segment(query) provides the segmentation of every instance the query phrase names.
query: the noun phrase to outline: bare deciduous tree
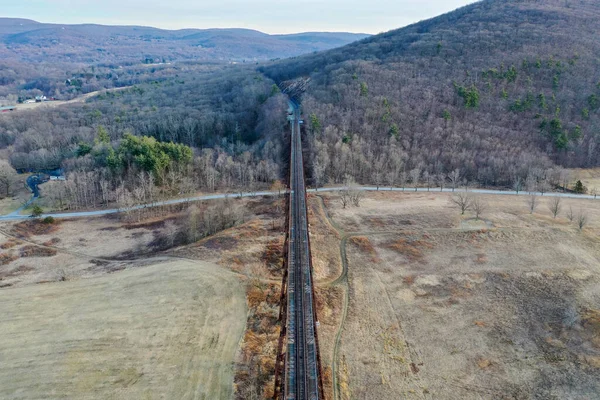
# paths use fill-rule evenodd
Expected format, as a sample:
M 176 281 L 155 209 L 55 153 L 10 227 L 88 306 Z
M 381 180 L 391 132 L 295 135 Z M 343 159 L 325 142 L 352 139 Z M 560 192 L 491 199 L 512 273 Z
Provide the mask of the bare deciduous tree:
M 477 220 L 479 220 L 481 215 L 485 213 L 487 211 L 488 207 L 487 203 L 479 196 L 476 196 L 472 198 L 471 203 L 471 207 L 472 209 L 475 214 Z
M 360 207 L 360 203 L 361 203 L 364 193 L 356 187 L 351 187 L 350 190 L 351 201 L 355 207 Z
M 323 185 L 323 180 L 325 176 L 326 167 L 323 163 L 318 160 L 316 160 L 313 164 L 313 174 L 312 174 L 315 187 L 315 188 L 318 192 L 318 188 Z
M 403 170 L 400 174 L 400 181 L 403 192 L 404 191 L 406 187 L 406 183 L 408 179 L 408 174 L 407 172 Z
M 166 221 L 164 225 L 164 232 L 168 245 L 169 248 L 173 247 L 175 243 L 176 238 L 178 234 L 179 230 L 176 224 L 172 221 Z
M 426 170 L 423 174 L 423 178 L 426 184 L 427 190 L 430 191 L 432 183 L 435 179 L 435 175 L 434 175 L 430 173 Z
M 384 157 L 380 157 L 374 162 L 372 176 L 372 177 L 378 191 L 383 182 L 385 167 L 385 160 L 382 158 Z
M 575 215 L 572 206 L 570 206 L 568 211 L 567 213 L 567 217 L 569 220 L 569 221 L 573 222 L 575 218 Z
M 437 182 L 439 183 L 441 191 L 443 192 L 446 182 L 446 174 L 442 173 L 439 173 L 437 177 Z
M 525 183 L 527 191 L 530 193 L 536 192 L 538 184 L 536 176 L 531 172 L 530 172 L 527 177 Z
M 519 176 L 517 176 L 514 181 L 513 184 L 513 188 L 518 195 L 522 189 L 523 185 L 522 178 Z
M 580 231 L 582 231 L 588 223 L 588 215 L 582 210 L 581 209 L 577 217 L 577 225 Z
M 2 193 L 6 198 L 12 195 L 13 184 L 14 184 L 17 175 L 15 170 L 7 163 L 2 163 L 0 166 L 0 186 L 2 189 Z
M 460 181 L 460 175 L 461 177 L 460 170 L 458 169 L 456 169 L 449 174 L 449 178 L 452 184 L 452 191 L 454 192 L 457 186 L 459 185 Z
M 450 200 L 461 211 L 461 215 L 464 215 L 467 210 L 469 210 L 472 204 L 472 197 L 469 193 L 463 192 L 459 192 L 452 196 Z
M 386 174 L 386 181 L 391 190 L 392 189 L 393 189 L 395 185 L 397 178 L 397 171 L 392 170 Z
M 282 191 L 285 191 L 285 186 L 280 180 L 276 180 L 271 187 L 271 191 L 278 192 L 278 196 L 281 197 Z
M 418 186 L 420 181 L 421 174 L 421 170 L 418 168 L 416 168 L 412 170 L 411 169 L 410 174 L 411 180 L 415 190 L 416 191 L 418 190 Z
M 560 171 L 560 181 L 563 188 L 563 192 L 567 192 L 566 191 L 569 186 L 571 179 L 571 172 L 564 169 Z
M 552 214 L 555 220 L 560 213 L 562 209 L 562 199 L 559 197 L 555 197 L 550 200 L 548 206 Z
M 345 209 L 352 201 L 352 193 L 353 189 L 352 188 L 354 185 L 354 181 L 352 177 L 348 176 L 346 176 L 342 190 L 340 192 L 340 199 L 342 203 L 343 208 Z
M 350 195 L 349 189 L 347 188 L 343 188 L 340 192 L 340 200 L 344 209 L 347 207 L 351 200 Z
M 199 236 L 199 227 L 200 213 L 198 207 L 195 205 L 191 205 L 187 211 L 187 218 L 186 218 L 188 225 L 188 243 L 194 243 L 198 240 Z
M 547 179 L 544 179 L 539 183 L 538 188 L 542 196 L 551 190 L 551 186 Z
M 533 194 L 528 197 L 527 203 L 530 214 L 533 214 L 535 211 L 538 205 L 538 196 L 535 194 Z
M 356 207 L 360 207 L 360 203 L 363 197 L 363 193 L 357 186 L 355 181 L 353 177 L 347 176 L 345 181 L 344 188 L 347 192 L 348 200 Z

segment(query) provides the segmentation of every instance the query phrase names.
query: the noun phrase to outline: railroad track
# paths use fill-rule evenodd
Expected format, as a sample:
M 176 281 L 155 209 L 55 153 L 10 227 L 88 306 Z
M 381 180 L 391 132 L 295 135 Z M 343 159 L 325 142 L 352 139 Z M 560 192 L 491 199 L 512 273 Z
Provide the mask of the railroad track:
M 291 120 L 292 129 L 291 142 L 290 175 L 289 226 L 288 238 L 287 279 L 285 286 L 285 309 L 284 314 L 286 343 L 285 360 L 285 376 L 279 391 L 275 398 L 289 400 L 323 400 L 323 388 L 321 379 L 320 362 L 314 294 L 306 202 L 306 194 L 300 128 L 300 113 L 298 105 L 293 103 L 294 114 Z

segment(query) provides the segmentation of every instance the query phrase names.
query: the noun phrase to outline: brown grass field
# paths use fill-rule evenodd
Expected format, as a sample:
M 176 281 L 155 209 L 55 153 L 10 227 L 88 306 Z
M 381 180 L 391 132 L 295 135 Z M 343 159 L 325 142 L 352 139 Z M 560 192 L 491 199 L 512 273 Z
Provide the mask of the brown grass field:
M 469 212 L 462 217 L 445 193 L 369 193 L 360 206 L 343 209 L 335 194 L 308 198 L 321 353 L 327 399 L 593 399 L 600 390 L 600 299 L 598 286 L 600 267 L 600 201 L 564 200 L 561 216 L 553 220 L 545 198 L 531 215 L 524 196 L 484 196 L 488 208 L 479 221 Z M 164 218 L 128 224 L 114 217 L 68 220 L 46 226 L 31 222 L 1 224 L 0 257 L 0 399 L 64 398 L 93 399 L 234 399 L 268 398 L 272 393 L 272 378 L 279 328 L 277 324 L 281 275 L 285 202 L 281 199 L 244 200 L 246 211 L 242 224 L 190 245 L 157 251 L 151 245 L 165 230 Z M 582 232 L 565 216 L 572 207 L 574 214 L 585 213 L 590 222 Z
M 2 321 L 0 325 L 0 399 L 161 399 L 165 398 L 198 399 L 231 398 L 233 389 L 234 359 L 245 324 L 246 310 L 243 285 L 237 276 L 213 264 L 187 261 L 173 261 L 95 278 L 0 290 Z
M 348 264 L 348 280 L 336 283 L 339 290 L 348 292 L 347 314 L 341 326 L 339 345 L 334 351 L 337 399 L 595 399 L 600 390 L 600 201 L 564 200 L 562 213 L 555 221 L 547 206 L 548 199 L 541 199 L 537 211 L 530 215 L 524 196 L 483 196 L 488 208 L 480 220 L 475 220 L 470 212 L 463 216 L 451 205 L 448 194 L 430 193 L 370 193 L 359 208 L 351 207 L 344 210 L 335 195 L 325 195 L 326 209 L 338 229 L 331 237 L 344 237 Z M 572 206 L 575 214 L 584 212 L 590 222 L 582 232 L 565 215 Z M 340 250 L 330 245 L 330 258 Z
M 0 399 L 233 399 L 246 399 L 272 392 L 272 377 L 277 339 L 279 335 L 278 319 L 283 237 L 282 199 L 255 199 L 236 202 L 246 210 L 242 224 L 190 245 L 158 251 L 152 244 L 166 229 L 165 220 L 174 220 L 175 214 L 132 224 L 114 217 L 65 220 L 46 225 L 38 221 L 0 224 Z

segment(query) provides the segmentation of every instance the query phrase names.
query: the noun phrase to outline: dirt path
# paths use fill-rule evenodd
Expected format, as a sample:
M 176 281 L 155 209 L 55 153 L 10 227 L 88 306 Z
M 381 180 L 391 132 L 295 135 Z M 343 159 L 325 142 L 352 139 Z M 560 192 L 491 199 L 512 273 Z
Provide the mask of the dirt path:
M 340 254 L 342 265 L 342 271 L 339 277 L 327 285 L 336 286 L 342 286 L 344 294 L 342 309 L 342 317 L 336 335 L 332 358 L 332 375 L 334 395 L 334 400 L 339 399 L 339 387 L 338 376 L 339 372 L 338 359 L 339 350 L 343 328 L 347 316 L 349 300 L 349 287 L 347 277 L 348 269 L 348 265 L 346 253 L 346 245 L 350 235 L 347 235 L 333 220 L 329 214 L 326 206 L 323 197 L 317 195 L 321 207 L 328 223 L 333 230 L 336 231 L 341 238 L 340 243 Z
M 131 85 L 126 87 L 122 87 L 109 89 L 105 89 L 88 93 L 73 99 L 65 101 L 60 100 L 35 103 L 19 104 L 16 109 L 18 111 L 30 110 L 42 108 L 52 108 L 60 106 L 73 104 L 82 103 L 91 98 L 103 93 L 112 92 L 116 92 L 125 90 L 131 88 Z

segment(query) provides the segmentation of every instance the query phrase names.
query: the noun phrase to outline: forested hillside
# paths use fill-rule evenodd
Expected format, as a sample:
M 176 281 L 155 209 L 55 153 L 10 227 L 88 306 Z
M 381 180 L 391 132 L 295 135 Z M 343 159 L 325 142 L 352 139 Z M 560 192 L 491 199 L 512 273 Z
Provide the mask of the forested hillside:
M 0 18 L 0 104 L 14 105 L 17 101 L 39 95 L 61 99 L 66 99 L 101 88 L 120 87 L 149 80 L 162 75 L 159 71 L 177 69 L 181 63 L 250 63 L 300 55 L 341 46 L 368 36 L 364 34 L 320 32 L 286 35 L 271 35 L 249 29 L 198 29 L 168 30 L 136 26 L 122 26 L 47 24 L 25 19 Z
M 252 190 L 269 186 L 280 177 L 283 136 L 286 124 L 287 97 L 281 94 L 275 83 L 257 72 L 254 67 L 233 66 L 223 69 L 182 73 L 175 77 L 96 96 L 85 103 L 4 114 L 0 118 L 0 148 L 7 149 L 13 168 L 27 170 L 43 170 L 62 167 L 68 178 L 66 183 L 41 192 L 55 207 L 61 209 L 89 208 L 115 203 L 130 205 L 205 190 Z
M 23 19 L 0 18 L 0 54 L 6 58 L 16 58 L 30 62 L 45 62 L 118 63 L 125 64 L 138 63 L 146 61 L 155 63 L 182 60 L 206 60 L 251 61 L 293 56 L 337 47 L 367 37 L 366 34 L 327 32 L 320 32 L 283 35 L 271 35 L 250 29 L 194 29 L 168 30 L 139 26 L 110 26 L 91 24 L 72 25 L 66 24 L 49 24 Z
M 369 38 L 342 48 L 284 61 L 260 69 L 277 82 L 310 77 L 308 88 L 303 97 L 304 111 L 310 117 L 311 167 L 316 183 L 341 182 L 349 175 L 363 183 L 399 184 L 408 181 L 449 181 L 449 176 L 487 185 L 513 185 L 528 178 L 530 184 L 547 186 L 561 182 L 559 167 L 591 167 L 600 165 L 600 3 L 593 0 L 485 0 L 431 20 Z

